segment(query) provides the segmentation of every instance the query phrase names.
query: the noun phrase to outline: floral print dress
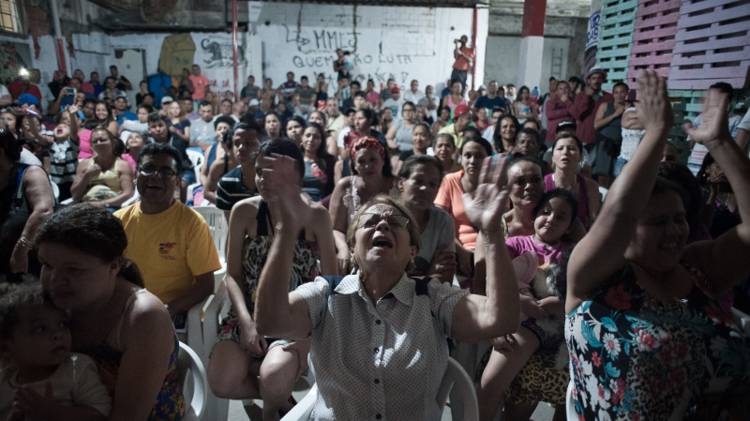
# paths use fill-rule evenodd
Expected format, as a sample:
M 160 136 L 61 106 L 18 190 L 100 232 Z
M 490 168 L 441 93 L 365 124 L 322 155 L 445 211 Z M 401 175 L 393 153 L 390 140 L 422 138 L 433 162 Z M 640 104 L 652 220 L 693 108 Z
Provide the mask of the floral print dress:
M 750 340 L 742 334 L 731 313 L 723 309 L 718 302 L 705 294 L 698 285 L 705 285 L 705 276 L 700 272 L 686 266 L 695 279 L 694 286 L 688 297 L 667 305 L 649 296 L 636 282 L 632 266 L 626 266 L 591 300 L 585 301 L 566 316 L 565 335 L 570 356 L 570 373 L 573 380 L 572 403 L 580 419 L 666 420 L 699 419 L 746 419 L 750 394 Z

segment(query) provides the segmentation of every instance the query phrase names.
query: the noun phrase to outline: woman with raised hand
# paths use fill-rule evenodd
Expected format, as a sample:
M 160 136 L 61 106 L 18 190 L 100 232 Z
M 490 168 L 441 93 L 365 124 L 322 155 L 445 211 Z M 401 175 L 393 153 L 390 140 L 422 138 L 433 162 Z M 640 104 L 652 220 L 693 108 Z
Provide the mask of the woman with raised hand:
M 269 162 L 263 158 L 272 156 L 289 158 L 293 164 L 285 182 L 293 183 L 299 196 L 304 170 L 302 153 L 292 141 L 277 139 L 263 144 L 255 165 L 257 186 L 260 194 L 240 201 L 233 207 L 229 220 L 229 234 L 227 260 L 227 288 L 232 305 L 230 313 L 222 322 L 219 329 L 219 342 L 214 346 L 207 372 L 210 386 L 216 395 L 224 398 L 243 399 L 263 397 L 264 420 L 278 419 L 279 411 L 291 409 L 289 398 L 295 383 L 306 367 L 309 342 L 303 337 L 274 336 L 270 339 L 259 334 L 253 312 L 257 302 L 258 281 L 272 245 L 279 234 L 277 227 L 284 220 L 279 204 L 268 188 L 272 172 L 264 171 Z M 300 231 L 290 245 L 290 268 L 283 277 L 274 278 L 284 283 L 287 292 L 306 282 L 312 281 L 319 274 L 336 274 L 336 263 L 330 222 L 325 208 L 316 204 L 307 205 L 305 200 L 304 208 L 315 218 Z M 296 342 L 288 339 L 301 339 Z
M 657 169 L 673 118 L 664 80 L 654 72 L 646 71 L 638 79 L 640 101 L 637 106 L 638 118 L 645 128 L 645 134 L 631 160 L 613 184 L 602 209 L 592 228 L 573 251 L 567 270 L 566 337 L 571 359 L 572 395 L 571 407 L 582 418 L 699 419 L 745 419 L 749 409 L 747 397 L 750 392 L 750 344 L 729 312 L 715 299 L 750 274 L 750 162 L 731 139 L 727 127 L 728 96 L 715 89 L 709 90 L 704 103 L 703 122 L 699 129 L 690 131 L 690 137 L 706 146 L 723 169 L 735 192 L 742 223 L 715 240 L 694 242 L 686 246 L 688 227 L 681 189 L 657 176 Z
M 381 419 L 400 420 L 439 419 L 441 410 L 436 402 L 436 395 L 447 365 L 448 351 L 447 337 L 470 342 L 498 336 L 514 331 L 518 326 L 519 305 L 515 282 L 515 277 L 502 233 L 496 229 L 507 205 L 507 193 L 504 188 L 502 161 L 487 159 L 475 195 L 466 198 L 466 211 L 474 225 L 487 237 L 488 271 L 487 296 L 476 296 L 436 280 L 409 278 L 405 272 L 419 241 L 414 219 L 406 209 L 391 198 L 380 196 L 366 203 L 353 219 L 348 240 L 360 272 L 340 279 L 320 278 L 289 293 L 284 281 L 289 278 L 294 244 L 302 228 L 315 223 L 315 215 L 299 197 L 299 187 L 287 181 L 293 172 L 293 161 L 283 157 L 271 158 L 265 170 L 271 173 L 269 189 L 282 215 L 275 226 L 276 234 L 260 279 L 255 310 L 255 318 L 259 333 L 277 337 L 312 338 L 311 359 L 316 376 L 318 390 L 313 410 L 313 417 L 323 419 Z

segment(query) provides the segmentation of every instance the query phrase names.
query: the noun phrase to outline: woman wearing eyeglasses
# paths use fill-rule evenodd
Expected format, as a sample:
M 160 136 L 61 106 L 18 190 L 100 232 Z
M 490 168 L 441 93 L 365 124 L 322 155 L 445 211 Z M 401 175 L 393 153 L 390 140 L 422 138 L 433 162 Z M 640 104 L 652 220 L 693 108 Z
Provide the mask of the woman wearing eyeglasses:
M 71 194 L 75 202 L 87 202 L 99 207 L 118 208 L 134 193 L 133 174 L 131 167 L 120 157 L 124 151 L 124 144 L 110 133 L 103 125 L 93 129 L 91 136 L 91 143 L 94 156 L 80 161 L 76 171 L 76 175 L 71 187 Z
M 292 160 L 272 157 L 264 170 L 268 176 L 267 194 L 278 215 L 275 237 L 261 276 L 256 298 L 255 319 L 259 333 L 278 337 L 299 338 L 311 337 L 311 360 L 316 374 L 317 392 L 313 413 L 315 419 L 381 419 L 398 420 L 439 419 L 441 410 L 435 399 L 448 362 L 448 337 L 471 342 L 512 332 L 518 327 L 519 304 L 517 294 L 503 294 L 515 288 L 515 277 L 501 231 L 497 229 L 507 204 L 507 192 L 501 179 L 504 172 L 502 161 L 487 159 L 474 198 L 467 198 L 466 211 L 475 225 L 487 236 L 488 264 L 487 296 L 477 296 L 436 280 L 408 278 L 406 271 L 419 244 L 418 228 L 409 211 L 390 197 L 378 196 L 366 203 L 354 217 L 348 236 L 348 244 L 359 271 L 342 279 L 319 277 L 289 293 L 286 282 L 290 275 L 294 244 L 302 228 L 318 223 L 314 211 L 299 198 L 299 187 L 286 181 L 294 171 Z
M 402 106 L 402 119 L 396 119 L 386 134 L 386 139 L 390 148 L 393 149 L 397 149 L 402 152 L 411 151 L 413 147 L 412 142 L 412 134 L 417 121 L 416 107 L 414 103 L 410 101 L 406 101 Z M 398 156 L 398 154 L 393 155 Z
M 293 341 L 284 336 L 265 337 L 259 334 L 253 316 L 259 278 L 273 241 L 278 234 L 278 223 L 283 219 L 273 201 L 277 198 L 269 196 L 266 186 L 269 181 L 265 158 L 276 154 L 290 158 L 294 164 L 294 170 L 285 177 L 299 188 L 304 174 L 304 164 L 301 150 L 291 141 L 277 139 L 266 143 L 262 146 L 255 165 L 256 171 L 255 181 L 260 195 L 239 201 L 232 209 L 229 221 L 229 230 L 226 283 L 232 305 L 229 315 L 219 326 L 219 341 L 214 347 L 208 369 L 209 384 L 217 396 L 234 399 L 263 398 L 264 419 L 278 419 L 279 411 L 287 411 L 293 404 L 289 400 L 293 386 L 306 367 L 309 341 Z M 305 205 L 315 216 L 315 222 L 305 227 L 293 241 L 287 276 L 278 279 L 287 291 L 312 280 L 319 274 L 336 274 L 336 261 L 331 224 L 326 209 L 319 205 Z

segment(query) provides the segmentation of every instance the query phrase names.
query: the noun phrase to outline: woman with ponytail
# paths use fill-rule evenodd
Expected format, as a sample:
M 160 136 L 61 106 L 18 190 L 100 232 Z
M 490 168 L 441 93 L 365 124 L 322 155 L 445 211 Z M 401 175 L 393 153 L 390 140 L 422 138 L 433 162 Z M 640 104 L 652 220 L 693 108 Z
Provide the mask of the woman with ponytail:
M 158 298 L 142 288 L 143 282 L 138 267 L 122 255 L 127 245 L 127 238 L 120 221 L 106 210 L 85 203 L 65 208 L 51 216 L 39 230 L 36 241 L 39 259 L 42 266 L 40 278 L 45 291 L 55 306 L 70 314 L 70 327 L 74 351 L 86 354 L 95 360 L 102 380 L 114 400 L 109 420 L 180 420 L 184 414 L 184 401 L 176 367 L 179 346 L 168 310 Z

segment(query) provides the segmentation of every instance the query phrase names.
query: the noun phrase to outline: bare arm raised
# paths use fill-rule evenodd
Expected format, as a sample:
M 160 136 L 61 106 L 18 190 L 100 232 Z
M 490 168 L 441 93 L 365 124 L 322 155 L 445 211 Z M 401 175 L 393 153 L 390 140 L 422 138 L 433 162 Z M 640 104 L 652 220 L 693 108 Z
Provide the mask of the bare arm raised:
M 617 178 L 609 191 L 605 202 L 589 233 L 578 244 L 571 255 L 567 273 L 568 285 L 567 289 L 566 312 L 571 311 L 592 294 L 602 283 L 625 263 L 624 253 L 633 235 L 638 217 L 644 211 L 656 179 L 657 169 L 667 134 L 672 124 L 672 112 L 666 92 L 666 82 L 654 72 L 646 71 L 640 75 L 638 82 L 641 99 L 637 106 L 638 119 L 644 125 L 646 132 L 632 159 Z

